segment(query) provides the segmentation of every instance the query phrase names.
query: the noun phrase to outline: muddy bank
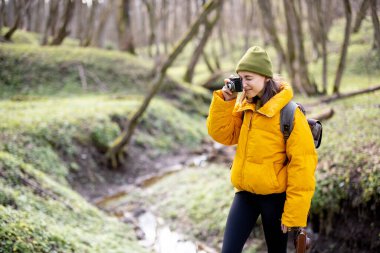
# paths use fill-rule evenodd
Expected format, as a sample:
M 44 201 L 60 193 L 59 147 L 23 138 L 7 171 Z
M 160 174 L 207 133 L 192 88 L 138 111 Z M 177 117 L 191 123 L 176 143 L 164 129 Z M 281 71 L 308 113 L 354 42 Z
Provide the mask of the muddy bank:
M 74 158 L 68 158 L 63 155 L 62 156 L 68 165 L 73 161 L 78 164 L 79 169 L 71 171 L 68 178 L 69 183 L 74 189 L 91 202 L 93 202 L 103 197 L 109 196 L 121 191 L 126 185 L 133 186 L 140 186 L 143 180 L 146 184 L 148 179 L 158 178 L 169 171 L 187 166 L 198 165 L 203 161 L 222 163 L 229 163 L 232 161 L 235 149 L 234 147 L 225 147 L 216 143 L 209 139 L 205 139 L 197 149 L 190 150 L 185 147 L 163 154 L 156 154 L 155 150 L 150 150 L 137 145 L 130 144 L 129 152 L 125 157 L 124 163 L 117 169 L 112 169 L 105 159 L 105 155 L 93 146 L 82 146 L 78 144 L 79 151 Z
M 315 242 L 311 252 L 316 253 L 326 253 L 330 252 L 345 253 L 374 253 L 380 252 L 380 205 L 374 205 L 375 201 L 370 201 L 364 206 L 352 207 L 348 201 L 346 201 L 341 204 L 340 212 L 332 215 L 328 215 L 328 211 L 324 213 L 324 217 L 317 216 L 313 224 L 314 228 L 319 235 L 317 240 Z

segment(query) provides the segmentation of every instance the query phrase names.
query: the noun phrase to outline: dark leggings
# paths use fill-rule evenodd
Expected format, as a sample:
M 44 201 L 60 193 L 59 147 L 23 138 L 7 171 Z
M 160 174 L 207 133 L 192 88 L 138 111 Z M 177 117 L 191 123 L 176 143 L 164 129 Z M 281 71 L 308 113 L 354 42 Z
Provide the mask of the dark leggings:
M 283 235 L 281 228 L 281 216 L 283 212 L 284 204 L 286 197 L 286 193 L 263 195 L 252 194 L 248 192 L 243 191 L 236 193 L 228 216 L 223 242 L 222 253 L 240 253 L 255 224 L 260 214 L 261 216 L 264 232 L 268 250 L 268 253 L 286 253 L 287 245 L 287 233 Z

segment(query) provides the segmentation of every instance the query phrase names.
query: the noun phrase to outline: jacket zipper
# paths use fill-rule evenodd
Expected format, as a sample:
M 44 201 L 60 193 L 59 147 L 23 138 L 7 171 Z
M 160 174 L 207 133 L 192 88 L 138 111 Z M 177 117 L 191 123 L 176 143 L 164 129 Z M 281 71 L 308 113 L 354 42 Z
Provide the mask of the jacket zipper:
M 247 149 L 246 151 L 247 147 L 248 137 L 249 131 L 251 128 L 251 123 L 253 115 L 253 112 L 252 112 L 249 118 L 249 121 L 247 133 L 247 137 L 245 141 L 244 156 L 245 158 L 247 155 Z M 241 185 L 244 186 L 244 176 L 245 164 L 245 160 L 247 159 L 243 159 L 243 163 L 241 171 L 241 176 L 242 180 Z

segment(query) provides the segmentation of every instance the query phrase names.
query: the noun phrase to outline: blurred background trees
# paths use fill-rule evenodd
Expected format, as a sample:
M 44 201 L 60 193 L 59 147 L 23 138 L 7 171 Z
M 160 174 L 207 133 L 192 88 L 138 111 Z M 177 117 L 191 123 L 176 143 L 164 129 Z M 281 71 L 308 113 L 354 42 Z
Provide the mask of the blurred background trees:
M 339 94 L 341 78 L 344 71 L 347 51 L 351 33 L 356 33 L 360 30 L 363 19 L 371 19 L 374 27 L 373 50 L 380 52 L 380 28 L 378 15 L 379 7 L 378 0 L 363 0 L 359 1 L 341 0 L 306 0 L 292 1 L 288 0 L 278 1 L 254 0 L 226 0 L 220 12 L 210 15 L 206 23 L 199 27 L 198 34 L 193 40 L 193 53 L 182 80 L 189 82 L 193 81 L 194 69 L 199 60 L 204 60 L 210 71 L 210 76 L 217 74 L 220 67 L 220 58 L 238 49 L 243 53 L 245 49 L 257 43 L 258 39 L 264 39 L 266 45 L 273 46 L 278 57 L 275 68 L 276 72 L 286 75 L 291 81 L 296 92 L 306 95 L 326 94 L 329 89 Z M 168 55 L 170 50 L 199 14 L 206 1 L 202 0 L 180 1 L 176 0 L 39 0 L 0 0 L 0 25 L 2 41 L 11 41 L 13 33 L 18 29 L 22 29 L 40 34 L 40 45 L 61 45 L 66 37 L 77 39 L 82 47 L 99 47 L 124 51 L 144 57 L 153 58 L 159 64 L 163 57 Z M 346 19 L 346 28 L 343 35 L 339 64 L 335 66 L 330 66 L 327 59 L 330 28 L 335 20 Z M 322 59 L 322 77 L 317 80 L 309 76 L 308 62 Z M 328 88 L 327 71 L 330 67 L 336 69 L 334 81 Z M 210 40 L 215 42 L 211 48 L 206 46 Z M 312 43 L 305 43 L 307 37 Z M 238 56 L 230 60 L 236 61 Z

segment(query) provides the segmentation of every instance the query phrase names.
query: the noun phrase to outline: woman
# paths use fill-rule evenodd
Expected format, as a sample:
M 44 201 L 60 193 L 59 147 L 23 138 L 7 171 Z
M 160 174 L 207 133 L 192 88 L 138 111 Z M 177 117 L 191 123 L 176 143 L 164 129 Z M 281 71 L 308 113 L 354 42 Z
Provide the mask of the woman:
M 280 111 L 292 98 L 293 94 L 290 86 L 273 79 L 272 64 L 267 54 L 262 48 L 255 46 L 248 50 L 237 65 L 236 70 L 242 81 L 243 89 L 241 96 L 237 100 L 237 93 L 229 90 L 226 85 L 220 90 L 214 92 L 207 121 L 208 132 L 214 140 L 225 145 L 238 145 L 231 169 L 231 180 L 236 192 L 227 220 L 222 249 L 222 253 L 234 253 L 241 252 L 245 243 L 260 214 L 261 216 L 268 252 L 279 253 L 286 252 L 288 230 L 292 227 L 305 227 L 312 197 L 315 189 L 315 180 L 314 173 L 317 163 L 317 156 L 309 126 L 303 113 L 297 108 L 294 118 L 294 128 L 286 143 L 280 128 Z M 225 85 L 230 79 L 224 79 Z

